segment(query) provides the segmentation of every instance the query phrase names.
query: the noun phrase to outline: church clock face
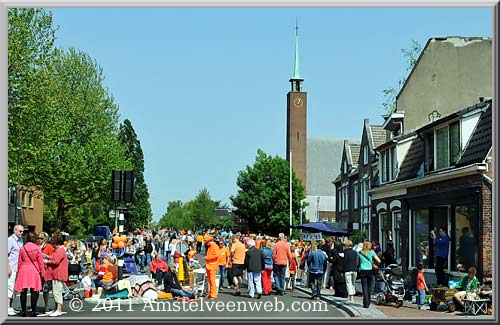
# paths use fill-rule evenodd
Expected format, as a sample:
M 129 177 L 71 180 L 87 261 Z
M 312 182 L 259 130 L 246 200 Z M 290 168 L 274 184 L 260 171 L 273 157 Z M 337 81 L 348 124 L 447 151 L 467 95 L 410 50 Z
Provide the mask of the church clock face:
M 304 104 L 304 100 L 303 102 L 302 98 L 298 97 L 299 98 L 295 98 L 294 101 L 294 106 L 298 108 L 302 108 Z

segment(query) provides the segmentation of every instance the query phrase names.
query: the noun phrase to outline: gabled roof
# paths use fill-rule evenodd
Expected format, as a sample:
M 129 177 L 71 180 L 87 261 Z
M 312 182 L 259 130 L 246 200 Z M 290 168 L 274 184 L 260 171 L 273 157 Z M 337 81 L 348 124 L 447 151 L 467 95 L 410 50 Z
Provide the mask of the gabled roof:
M 459 160 L 456 165 L 458 167 L 484 161 L 492 145 L 492 114 L 491 101 L 489 101 L 486 110 L 482 113 L 478 122 Z
M 357 168 L 358 160 L 359 162 L 360 149 L 360 145 L 358 144 L 348 144 L 350 150 L 351 160 L 351 164 L 352 168 Z
M 371 137 L 371 150 L 386 142 L 386 130 L 381 126 L 373 125 L 369 125 L 369 133 Z
M 423 163 L 425 158 L 424 145 L 423 140 L 419 137 L 415 137 L 412 142 L 400 167 L 396 182 L 397 181 L 401 181 L 409 179 L 416 178 L 419 176 L 419 172 Z

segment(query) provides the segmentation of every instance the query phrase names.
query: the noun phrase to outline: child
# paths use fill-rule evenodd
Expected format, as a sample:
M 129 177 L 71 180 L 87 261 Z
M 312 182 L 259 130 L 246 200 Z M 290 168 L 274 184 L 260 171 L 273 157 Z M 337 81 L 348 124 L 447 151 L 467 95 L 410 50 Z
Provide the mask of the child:
M 422 306 L 424 302 L 426 292 L 428 292 L 428 287 L 427 287 L 424 275 L 424 266 L 423 264 L 419 264 L 416 284 L 416 288 L 418 291 L 418 297 L 417 295 L 418 301 L 417 300 L 418 305 L 417 308 L 418 310 L 422 310 Z
M 92 280 L 93 275 L 93 271 L 89 268 L 86 273 L 81 282 L 84 289 L 84 294 L 85 298 L 91 298 L 94 293 L 95 295 L 96 289 L 93 279 Z

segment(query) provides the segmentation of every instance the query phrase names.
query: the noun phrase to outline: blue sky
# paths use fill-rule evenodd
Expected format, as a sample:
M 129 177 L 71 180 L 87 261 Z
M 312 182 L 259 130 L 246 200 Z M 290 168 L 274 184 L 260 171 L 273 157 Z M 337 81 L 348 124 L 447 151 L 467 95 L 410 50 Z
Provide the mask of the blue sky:
M 103 68 L 106 85 L 119 106 L 120 120 L 130 119 L 138 137 L 145 155 L 145 174 L 155 221 L 164 214 L 169 201 L 178 200 L 185 202 L 194 198 L 202 188 L 207 188 L 214 199 L 230 204 L 229 196 L 237 193 L 236 179 L 239 171 L 252 164 L 259 148 L 271 155 L 286 157 L 286 95 L 290 88 L 289 80 L 293 73 L 296 17 L 299 21 L 300 65 L 304 91 L 308 92 L 308 137 L 360 138 L 364 118 L 369 118 L 371 124 L 382 124 L 383 89 L 397 86 L 398 80 L 407 74 L 407 64 L 401 52 L 416 39 L 423 47 L 430 37 L 492 36 L 492 10 L 487 8 L 235 8 L 52 8 L 55 24 L 59 26 L 56 45 L 66 48 L 73 47 L 87 52 Z

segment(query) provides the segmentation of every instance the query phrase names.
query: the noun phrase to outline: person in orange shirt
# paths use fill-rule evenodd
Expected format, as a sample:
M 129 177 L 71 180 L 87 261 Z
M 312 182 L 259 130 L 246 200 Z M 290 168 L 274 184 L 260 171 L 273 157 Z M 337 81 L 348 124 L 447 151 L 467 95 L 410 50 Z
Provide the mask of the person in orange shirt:
M 236 291 L 233 295 L 238 296 L 241 294 L 240 289 L 241 284 L 242 286 L 243 280 L 243 271 L 246 251 L 245 246 L 240 240 L 240 236 L 235 235 L 233 239 L 233 243 L 231 248 L 232 270 L 234 282 L 235 287 Z
M 226 267 L 230 259 L 230 253 L 229 248 L 225 247 L 223 239 L 222 239 L 220 240 L 219 241 L 219 260 L 218 258 L 219 267 L 218 272 L 220 276 L 219 290 L 223 291 L 224 285 L 224 278 Z
M 207 278 L 209 285 L 209 292 L 206 298 L 213 299 L 217 299 L 218 294 L 216 284 L 216 273 L 219 266 L 219 249 L 218 245 L 214 242 L 212 237 L 208 235 L 205 235 L 204 242 L 207 248 L 207 252 L 205 258 L 206 262 L 205 266 L 206 270 Z
M 115 265 L 111 263 L 111 257 L 112 256 L 108 255 L 104 258 L 104 265 L 105 272 L 102 279 L 102 283 L 105 284 L 110 284 L 114 282 L 117 279 L 118 273 L 117 269 Z

